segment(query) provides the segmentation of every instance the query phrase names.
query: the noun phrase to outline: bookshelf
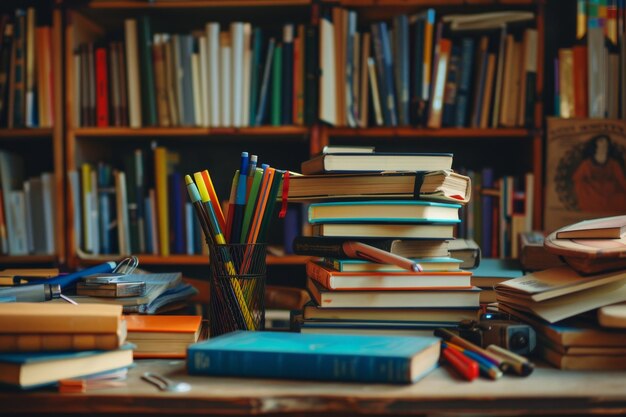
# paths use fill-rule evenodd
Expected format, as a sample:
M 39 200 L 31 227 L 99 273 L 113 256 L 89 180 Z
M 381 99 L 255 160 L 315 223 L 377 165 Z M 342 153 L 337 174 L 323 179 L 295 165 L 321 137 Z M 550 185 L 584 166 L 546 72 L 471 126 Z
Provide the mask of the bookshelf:
M 62 60 L 65 68 L 64 91 L 65 128 L 62 132 L 65 167 L 67 171 L 80 170 L 82 163 L 110 162 L 118 168 L 122 167 L 123 155 L 140 148 L 148 160 L 154 146 L 163 146 L 179 155 L 181 173 L 191 173 L 208 167 L 214 177 L 217 172 L 233 172 L 238 162 L 235 156 L 242 150 L 257 154 L 273 166 L 298 171 L 300 162 L 317 153 L 327 144 L 373 144 L 379 150 L 418 152 L 454 152 L 456 168 L 477 169 L 485 165 L 493 166 L 498 175 L 518 175 L 533 172 L 533 228 L 541 228 L 543 205 L 544 144 L 543 139 L 543 64 L 545 0 L 320 0 L 269 0 L 251 1 L 241 0 L 153 1 L 81 1 L 65 0 L 60 3 L 68 16 L 64 32 L 65 52 Z M 321 120 L 316 102 L 313 119 L 276 126 L 267 121 L 259 126 L 219 126 L 209 125 L 161 126 L 147 125 L 142 114 L 141 127 L 119 126 L 98 126 L 81 121 L 80 73 L 76 72 L 76 53 L 85 43 L 105 48 L 110 41 L 125 42 L 125 19 L 141 20 L 144 15 L 150 19 L 152 33 L 191 34 L 198 37 L 207 22 L 219 22 L 223 33 L 233 21 L 250 22 L 253 28 L 259 26 L 281 40 L 283 24 L 306 25 L 315 29 L 318 42 L 320 17 L 335 8 L 345 8 L 358 12 L 358 30 L 367 32 L 373 22 L 389 21 L 399 14 L 413 15 L 432 7 L 438 17 L 458 13 L 463 14 L 510 10 L 534 12 L 533 20 L 513 29 L 515 40 L 521 43 L 525 26 L 535 28 L 537 33 L 535 99 L 524 123 L 504 127 L 500 125 L 454 127 L 445 125 L 435 128 L 419 125 L 379 126 L 373 121 L 371 99 L 368 105 L 370 116 L 365 126 L 355 127 L 339 124 L 332 125 Z M 81 251 L 76 226 L 71 188 L 64 195 L 68 208 L 64 235 L 67 242 L 68 265 L 73 267 L 115 257 L 115 254 L 95 256 Z M 147 265 L 175 265 L 182 264 L 203 265 L 206 261 L 206 255 L 154 255 L 140 254 L 140 261 Z M 305 258 L 292 256 L 278 257 L 268 256 L 268 263 L 293 265 L 304 264 Z M 216 187 L 223 200 L 228 196 L 230 178 L 220 178 Z M 201 155 L 211 155 L 204 161 Z M 312 95 L 319 99 L 317 90 Z
M 11 193 L 24 194 L 25 211 L 18 223 L 28 225 L 24 232 L 9 234 L 8 229 L 15 231 L 15 223 L 6 229 L 6 246 L 0 250 L 0 265 L 39 265 L 43 266 L 62 265 L 66 260 L 64 223 L 64 155 L 62 97 L 62 15 L 52 1 L 6 1 L 0 5 L 2 20 L 3 49 L 10 51 L 0 70 L 5 74 L 3 120 L 0 129 L 0 153 L 10 154 L 12 159 L 21 160 L 22 170 L 13 171 L 11 162 L 0 187 L 4 199 Z M 21 89 L 13 77 L 15 66 L 20 64 L 14 59 L 13 50 L 18 44 L 18 37 L 24 44 L 24 99 L 21 118 L 17 110 L 18 102 L 10 97 Z M 45 202 L 42 192 L 57 197 L 43 209 L 30 198 Z M 5 226 L 11 215 L 17 215 L 17 210 L 4 204 Z M 44 247 L 32 243 L 36 237 L 45 236 L 46 243 Z M 52 227 L 35 231 L 43 218 Z M 23 31 L 15 32 L 22 17 L 24 24 Z M 13 114 L 13 120 L 9 121 L 9 114 Z M 44 190 L 38 186 L 45 182 Z

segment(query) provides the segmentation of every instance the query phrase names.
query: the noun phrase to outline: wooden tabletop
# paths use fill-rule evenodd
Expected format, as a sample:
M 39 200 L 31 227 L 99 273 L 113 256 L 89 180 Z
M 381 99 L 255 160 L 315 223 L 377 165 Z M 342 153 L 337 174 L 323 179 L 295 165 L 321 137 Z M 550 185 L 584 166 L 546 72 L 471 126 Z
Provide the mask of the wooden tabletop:
M 410 385 L 391 385 L 252 379 L 197 377 L 187 376 L 184 360 L 139 360 L 130 371 L 125 387 L 94 390 L 80 394 L 60 394 L 51 389 L 28 392 L 16 392 L 0 391 L 0 415 L 48 414 L 99 415 L 242 415 L 246 414 L 265 415 L 394 415 L 398 414 L 421 415 L 436 413 L 496 415 L 562 414 L 569 415 L 626 413 L 626 372 L 583 372 L 561 371 L 547 367 L 541 367 L 528 377 L 506 376 L 496 382 L 481 378 L 471 383 L 458 379 L 445 368 L 439 368 L 417 383 Z M 156 372 L 173 379 L 190 383 L 191 391 L 184 393 L 159 392 L 156 387 L 139 378 L 146 371 Z

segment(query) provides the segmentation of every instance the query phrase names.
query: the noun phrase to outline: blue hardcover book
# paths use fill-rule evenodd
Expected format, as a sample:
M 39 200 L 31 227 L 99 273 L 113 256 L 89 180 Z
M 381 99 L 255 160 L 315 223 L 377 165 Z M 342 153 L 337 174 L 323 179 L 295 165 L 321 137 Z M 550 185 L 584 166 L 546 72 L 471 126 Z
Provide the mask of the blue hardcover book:
M 376 76 L 380 94 L 380 103 L 384 124 L 386 126 L 392 126 L 391 121 L 390 109 L 386 104 L 386 97 L 388 97 L 387 86 L 385 79 L 385 70 L 386 72 L 382 42 L 382 38 L 380 24 L 375 23 L 371 25 L 371 34 L 373 45 L 373 49 L 375 60 Z
M 184 207 L 183 205 L 185 201 L 183 191 L 183 179 L 181 173 L 175 172 L 169 175 L 170 182 L 169 186 L 170 194 L 170 223 L 171 231 L 170 235 L 171 243 L 170 247 L 173 254 L 185 254 L 185 236 L 184 213 Z
M 150 197 L 145 197 L 144 201 L 145 213 L 145 225 L 146 223 L 145 232 L 145 246 L 146 250 L 145 253 L 152 254 L 154 249 L 152 244 L 153 240 L 152 229 L 151 224 L 152 226 L 152 218 L 153 214 L 150 202 Z
M 196 125 L 193 98 L 193 90 L 192 73 L 191 60 L 194 50 L 194 39 L 192 35 L 179 35 L 182 71 L 183 71 L 182 84 L 182 99 L 184 112 L 183 113 L 182 126 L 192 126 Z
M 411 78 L 411 93 L 410 102 L 411 106 L 410 113 L 410 121 L 412 125 L 416 126 L 422 123 L 422 110 L 424 103 L 422 97 L 422 93 L 424 65 L 424 41 L 425 19 L 418 15 L 411 27 L 411 37 L 413 41 L 409 49 L 411 56 L 410 64 L 411 64 L 410 72 Z
M 308 219 L 311 224 L 321 223 L 385 223 L 389 222 L 396 223 L 460 223 L 459 212 L 461 205 L 457 204 L 441 203 L 417 200 L 359 200 L 351 201 L 317 203 L 309 205 Z
M 321 262 L 325 266 L 340 272 L 404 272 L 407 270 L 396 265 L 379 263 L 358 259 L 340 259 L 329 257 L 324 257 Z M 463 260 L 445 256 L 445 257 L 411 258 L 412 261 L 419 264 L 424 272 L 428 272 L 443 271 L 447 272 L 458 271 Z
M 454 124 L 455 127 L 466 127 L 468 124 L 468 110 L 470 97 L 470 93 L 473 63 L 474 49 L 474 38 L 463 38 L 461 42 L 461 53 L 459 67 L 459 81 L 457 89 Z
M 27 389 L 53 384 L 62 379 L 81 377 L 108 372 L 128 367 L 133 364 L 133 351 L 134 345 L 127 343 L 118 349 L 106 351 L 98 350 L 67 352 L 40 352 L 18 353 L 0 353 L 0 385 L 5 385 Z
M 461 50 L 459 45 L 453 45 L 452 47 L 444 95 L 444 100 L 442 116 L 442 125 L 446 127 L 454 126 L 455 108 L 457 92 L 460 79 L 460 69 L 459 65 Z
M 393 22 L 394 30 L 394 41 L 397 61 L 396 64 L 396 91 L 398 102 L 398 108 L 399 124 L 405 126 L 409 124 L 409 24 L 407 15 L 403 14 L 395 17 Z
M 260 332 L 238 331 L 190 345 L 187 352 L 187 367 L 190 374 L 201 375 L 255 377 L 389 383 L 409 383 L 419 380 L 437 366 L 440 348 L 440 339 L 433 337 L 378 336 L 358 335 L 304 334 L 281 332 Z

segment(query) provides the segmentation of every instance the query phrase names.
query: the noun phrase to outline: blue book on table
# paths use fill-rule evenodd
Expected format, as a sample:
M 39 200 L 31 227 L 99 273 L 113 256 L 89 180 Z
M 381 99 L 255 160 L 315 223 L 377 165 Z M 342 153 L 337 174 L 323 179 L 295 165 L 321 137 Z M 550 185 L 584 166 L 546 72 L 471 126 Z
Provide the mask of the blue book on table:
M 319 380 L 396 383 L 409 383 L 420 379 L 437 366 L 440 349 L 440 339 L 433 337 L 383 336 L 328 334 L 305 334 L 282 332 L 262 332 L 238 331 L 190 345 L 187 352 L 187 365 L 189 373 L 199 375 L 256 377 Z

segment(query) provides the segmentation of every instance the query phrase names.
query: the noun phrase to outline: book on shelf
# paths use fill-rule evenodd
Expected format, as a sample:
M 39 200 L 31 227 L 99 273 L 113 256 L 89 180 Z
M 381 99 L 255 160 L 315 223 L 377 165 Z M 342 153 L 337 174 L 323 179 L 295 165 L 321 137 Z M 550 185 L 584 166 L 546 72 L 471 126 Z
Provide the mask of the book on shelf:
M 480 289 L 473 287 L 465 289 L 445 290 L 393 290 L 375 291 L 357 290 L 335 291 L 327 289 L 310 278 L 307 282 L 307 288 L 315 302 L 321 307 L 372 307 L 395 308 L 418 307 L 430 308 L 441 307 L 463 307 L 467 308 L 478 307 Z
M 202 326 L 202 316 L 154 315 L 125 315 L 128 332 L 127 341 L 135 345 L 133 354 L 135 358 L 185 358 L 188 345 L 197 342 L 201 334 Z
M 448 170 L 452 168 L 452 163 L 453 155 L 449 153 L 395 153 L 375 152 L 368 154 L 362 153 L 322 154 L 315 156 L 301 164 L 301 172 L 306 175 L 325 173 L 360 172 L 403 171 L 427 171 Z
M 626 271 L 622 271 L 599 274 L 591 276 L 583 276 L 566 266 L 535 272 L 500 283 L 495 288 L 498 302 L 526 312 L 531 312 L 550 322 L 558 321 L 597 308 L 626 300 Z
M 404 321 L 415 322 L 424 321 L 457 323 L 463 320 L 476 320 L 478 312 L 478 308 L 451 308 L 447 307 L 437 308 L 431 308 L 409 307 L 404 308 L 390 307 L 386 308 L 378 307 L 324 307 L 318 306 L 311 302 L 304 305 L 302 312 L 303 320 L 336 320 L 359 321 L 392 321 L 399 322 Z
M 313 224 L 322 223 L 337 223 L 348 222 L 353 223 L 364 222 L 368 223 L 385 222 L 408 223 L 431 223 L 455 221 L 459 221 L 459 210 L 462 205 L 420 201 L 398 200 L 370 200 L 366 201 L 345 201 L 310 204 L 308 210 L 308 221 Z
M 606 217 L 584 220 L 561 228 L 556 231 L 556 239 L 619 239 L 622 235 L 626 233 L 626 215 L 620 216 Z
M 121 348 L 107 351 L 96 350 L 68 352 L 0 353 L 0 384 L 11 386 L 23 389 L 30 389 L 55 383 L 62 379 L 73 378 L 97 374 L 129 367 L 133 364 L 133 344 L 124 344 Z
M 411 383 L 423 377 L 436 367 L 439 356 L 439 339 L 432 337 L 412 338 L 384 336 L 310 335 L 282 332 L 250 332 L 238 331 L 189 346 L 188 352 L 187 367 L 190 374 L 195 375 L 254 377 L 390 383 Z
M 438 257 L 443 257 L 448 256 L 449 240 L 419 240 L 397 239 L 375 239 L 370 238 L 359 240 L 367 244 L 407 258 Z M 338 258 L 346 258 L 342 248 L 344 242 L 355 240 L 352 238 L 334 238 L 307 236 L 297 236 L 294 240 L 293 245 L 294 253 L 301 255 Z
M 459 271 L 415 272 L 410 271 L 398 272 L 340 272 L 326 267 L 321 263 L 310 261 L 306 263 L 306 273 L 308 277 L 328 289 L 337 290 L 379 290 L 390 289 L 399 290 L 404 289 L 408 290 L 427 289 L 454 289 L 471 287 L 470 280 L 471 272 Z
M 363 273 L 374 272 L 406 272 L 406 269 L 396 265 L 379 263 L 356 259 L 339 259 L 331 257 L 325 257 L 320 260 L 321 264 L 330 269 L 341 272 L 359 272 Z M 433 257 L 413 258 L 412 261 L 419 264 L 424 272 L 456 271 L 460 270 L 462 260 L 443 256 L 445 257 Z
M 329 223 L 327 224 L 313 224 L 313 236 L 328 237 L 353 237 L 358 240 L 360 238 L 394 238 L 417 239 L 453 239 L 454 235 L 455 223 L 444 224 L 441 223 L 431 224 L 368 224 L 362 223 L 350 224 Z
M 289 201 L 310 200 L 320 200 L 334 198 L 419 198 L 424 199 L 463 204 L 469 201 L 471 194 L 471 181 L 469 177 L 454 172 L 450 170 L 441 170 L 421 173 L 410 172 L 367 172 L 348 174 L 297 175 L 290 177 L 288 192 Z M 416 194 L 416 183 L 420 185 Z

